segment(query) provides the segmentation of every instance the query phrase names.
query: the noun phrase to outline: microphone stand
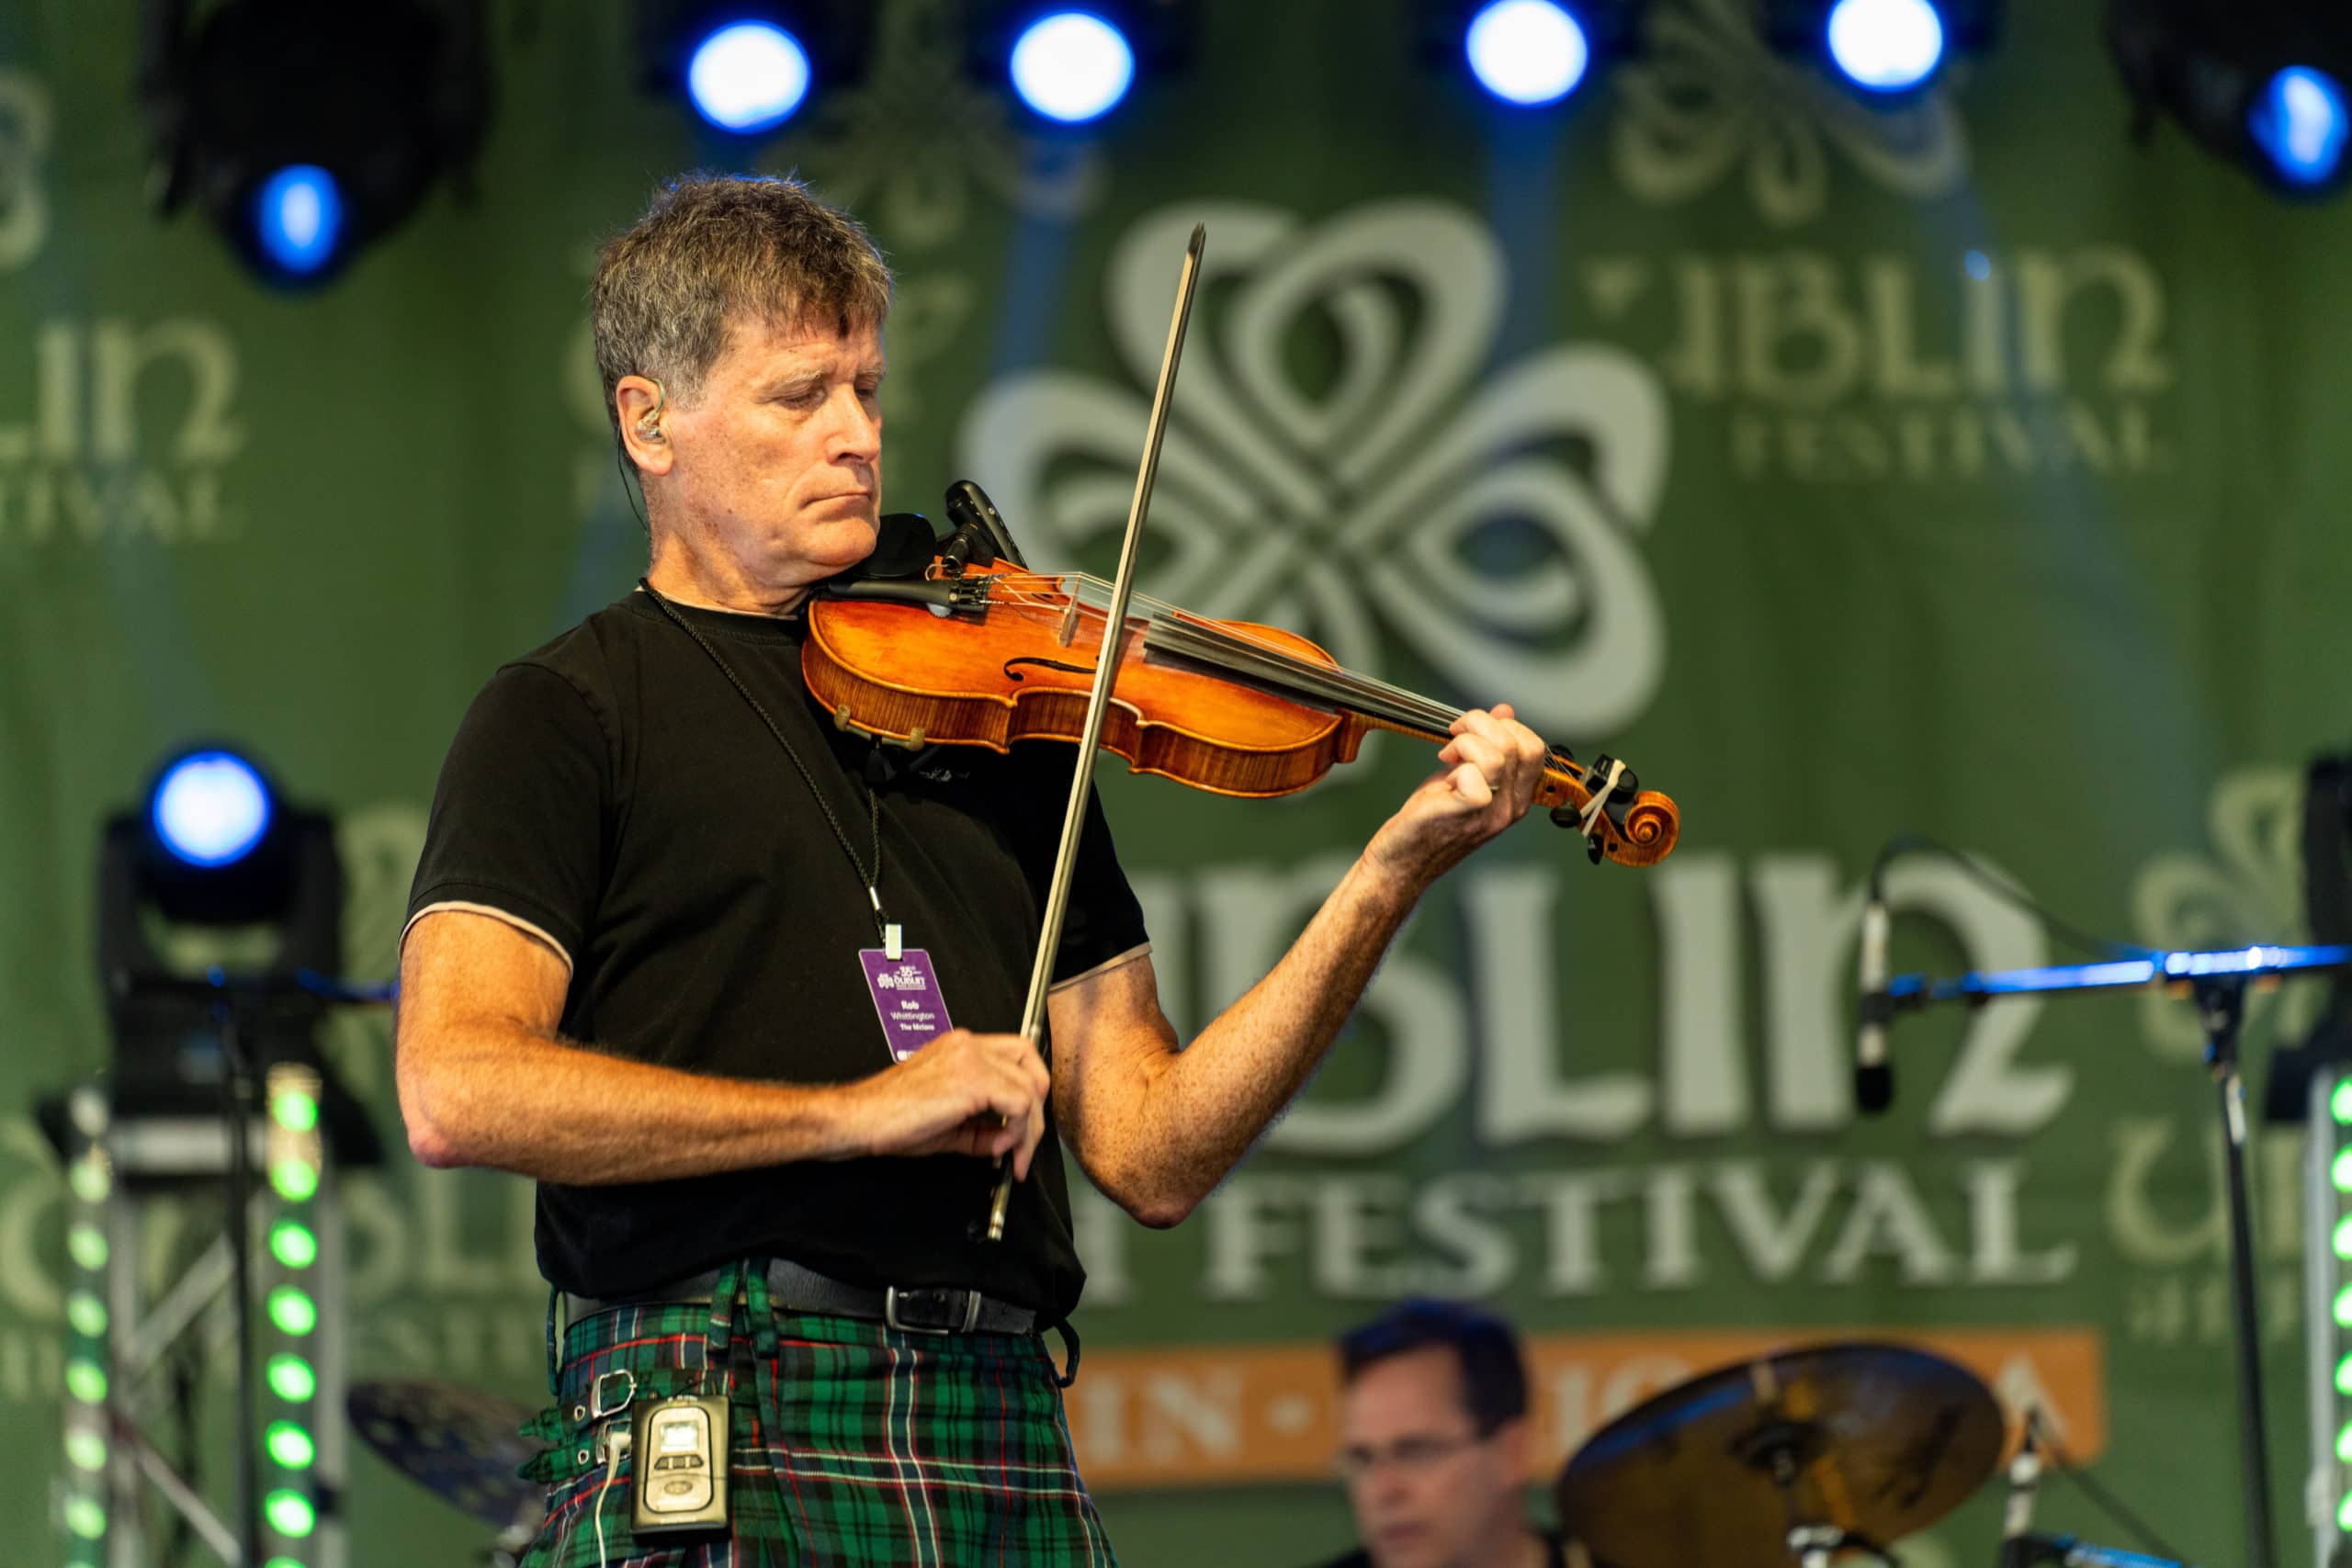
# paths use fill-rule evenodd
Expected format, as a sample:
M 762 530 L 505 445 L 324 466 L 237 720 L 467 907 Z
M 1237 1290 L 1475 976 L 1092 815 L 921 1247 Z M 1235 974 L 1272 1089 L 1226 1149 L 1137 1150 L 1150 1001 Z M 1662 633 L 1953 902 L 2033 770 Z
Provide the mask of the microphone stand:
M 2035 1568 L 2036 1564 L 2056 1562 L 2069 1568 L 2193 1568 L 2189 1564 L 2172 1559 L 2089 1543 L 2071 1535 L 2030 1533 L 2017 1539 L 2017 1568 Z
M 2258 947 L 2222 952 L 2175 952 L 2122 961 L 1965 975 L 1934 982 L 1919 975 L 1899 976 L 1863 998 L 1864 1009 L 1881 1009 L 1888 1017 L 1956 1000 L 1974 1005 L 2005 997 L 2165 987 L 2185 987 L 2198 1008 L 2206 1036 L 2205 1060 L 2213 1079 L 2224 1145 L 2246 1538 L 2245 1568 L 2272 1568 L 2275 1562 L 2249 1201 L 2245 1173 L 2246 1120 L 2237 1047 L 2245 991 L 2256 980 L 2284 976 L 2352 969 L 2352 946 Z M 2067 1538 L 2027 1538 L 2037 1544 L 2039 1561 L 2054 1556 L 2097 1568 L 2146 1568 L 2167 1561 L 2085 1546 Z M 2066 1542 L 2061 1549 L 2047 1549 L 2052 1540 Z

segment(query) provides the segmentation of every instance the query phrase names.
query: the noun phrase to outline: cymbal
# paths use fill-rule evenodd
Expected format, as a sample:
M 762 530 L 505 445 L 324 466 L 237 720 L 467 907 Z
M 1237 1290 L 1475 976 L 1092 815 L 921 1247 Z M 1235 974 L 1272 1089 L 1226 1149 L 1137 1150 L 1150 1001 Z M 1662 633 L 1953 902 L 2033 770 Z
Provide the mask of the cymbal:
M 1929 1352 L 1888 1343 L 1847 1343 L 1800 1348 L 1704 1373 L 1628 1411 L 1586 1442 L 1566 1466 L 1555 1489 L 1564 1533 L 1608 1568 L 1789 1568 L 1788 1530 L 1795 1523 L 1830 1525 L 1883 1546 L 1930 1525 L 1968 1496 L 1995 1471 L 2005 1443 L 2006 1423 L 1996 1399 L 1973 1373 Z
M 537 1522 L 545 1507 L 542 1488 L 515 1475 L 516 1469 L 545 1446 L 521 1438 L 516 1430 L 534 1412 L 523 1404 L 455 1385 L 421 1380 L 358 1382 L 349 1389 L 346 1410 L 361 1437 L 387 1461 L 477 1519 L 498 1528 Z

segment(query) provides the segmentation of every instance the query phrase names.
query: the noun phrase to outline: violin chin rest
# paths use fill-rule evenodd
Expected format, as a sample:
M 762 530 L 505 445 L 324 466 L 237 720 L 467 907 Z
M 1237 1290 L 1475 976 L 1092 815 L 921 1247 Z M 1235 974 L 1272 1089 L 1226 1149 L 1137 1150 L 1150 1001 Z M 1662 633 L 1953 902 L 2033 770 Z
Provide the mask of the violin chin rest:
M 879 517 L 876 547 L 866 559 L 840 575 L 845 581 L 921 579 L 938 550 L 939 543 L 932 525 L 922 514 L 911 513 L 889 513 Z

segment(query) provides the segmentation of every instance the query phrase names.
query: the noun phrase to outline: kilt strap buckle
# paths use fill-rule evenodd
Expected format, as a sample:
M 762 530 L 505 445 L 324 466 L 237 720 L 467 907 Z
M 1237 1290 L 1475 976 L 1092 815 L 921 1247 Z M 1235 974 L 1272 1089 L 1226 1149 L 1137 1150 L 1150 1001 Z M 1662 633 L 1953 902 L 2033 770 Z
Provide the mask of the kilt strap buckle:
M 941 1287 L 909 1289 L 892 1286 L 884 1291 L 884 1323 L 898 1331 L 941 1335 L 973 1332 L 979 1320 L 983 1298 L 979 1291 Z
M 591 1385 L 590 1420 L 598 1420 L 627 1409 L 636 1394 L 637 1381 L 633 1371 L 624 1369 L 601 1373 Z M 618 1384 L 617 1396 L 607 1399 L 608 1385 Z

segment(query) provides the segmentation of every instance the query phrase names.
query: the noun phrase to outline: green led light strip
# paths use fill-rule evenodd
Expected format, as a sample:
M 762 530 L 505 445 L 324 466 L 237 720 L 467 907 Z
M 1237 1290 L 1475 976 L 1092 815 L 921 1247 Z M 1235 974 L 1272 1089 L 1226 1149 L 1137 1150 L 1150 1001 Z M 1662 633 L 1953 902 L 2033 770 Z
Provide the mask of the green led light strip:
M 75 1562 L 103 1562 L 108 1526 L 107 1474 L 111 1461 L 107 1404 L 110 1392 L 109 1316 L 105 1271 L 110 1254 L 106 1227 L 106 1207 L 114 1193 L 111 1162 L 101 1141 L 107 1122 L 104 1100 L 86 1091 L 76 1096 L 73 1106 L 75 1129 L 85 1139 L 74 1152 L 66 1168 L 66 1251 L 70 1266 L 65 1298 L 64 1405 L 62 1439 L 65 1462 L 62 1520 Z
M 314 1341 L 322 1318 L 314 1273 L 323 1252 L 315 1210 L 324 1174 L 316 1072 L 282 1063 L 270 1070 L 266 1092 L 268 1113 L 264 1165 L 277 1208 L 266 1227 L 265 1268 L 271 1275 L 262 1297 L 266 1329 L 276 1340 L 265 1360 L 264 1382 L 278 1404 L 264 1431 L 262 1458 L 267 1469 L 262 1511 L 267 1537 L 266 1568 L 308 1568 L 308 1544 L 322 1526 L 317 1467 L 321 1457 L 317 1401 L 322 1387 Z

